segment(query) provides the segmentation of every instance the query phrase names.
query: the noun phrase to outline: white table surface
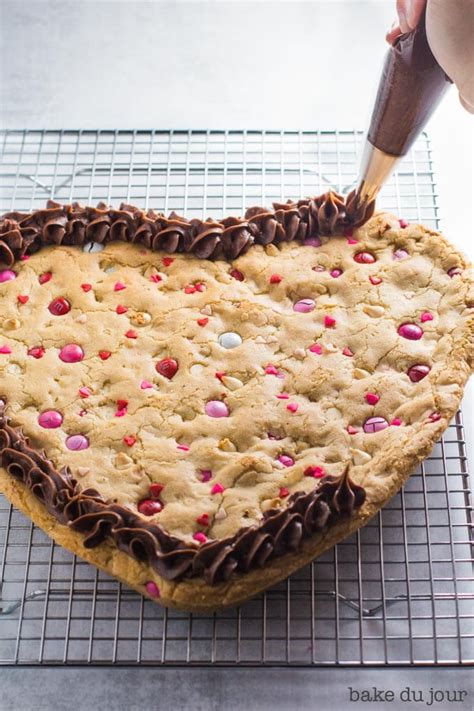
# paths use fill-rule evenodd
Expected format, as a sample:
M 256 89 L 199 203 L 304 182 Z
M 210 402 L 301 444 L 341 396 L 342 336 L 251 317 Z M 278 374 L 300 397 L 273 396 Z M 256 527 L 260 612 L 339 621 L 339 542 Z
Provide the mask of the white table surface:
M 0 122 L 6 128 L 189 128 L 366 129 L 386 47 L 383 35 L 395 16 L 395 0 L 240 2 L 215 1 L 175 2 L 62 0 L 2 0 L 1 7 Z M 473 259 L 473 118 L 461 109 L 453 89 L 427 128 L 432 139 L 443 231 Z M 473 452 L 473 387 L 472 382 L 464 402 L 471 456 Z

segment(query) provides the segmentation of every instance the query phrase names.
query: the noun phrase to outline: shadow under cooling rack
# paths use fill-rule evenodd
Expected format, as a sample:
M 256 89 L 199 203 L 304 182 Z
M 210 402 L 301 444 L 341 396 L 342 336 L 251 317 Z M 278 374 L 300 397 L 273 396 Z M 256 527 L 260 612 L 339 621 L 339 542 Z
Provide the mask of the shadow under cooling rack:
M 267 665 L 385 665 L 464 664 L 473 661 L 474 624 L 470 492 L 462 417 L 460 412 L 443 437 L 406 485 L 366 527 L 284 582 L 242 606 L 206 616 L 164 610 L 60 548 L 0 496 L 0 664 Z M 342 192 L 355 183 L 360 134 L 352 132 L 104 131 L 15 131 L 4 133 L 0 180 L 0 210 L 41 208 L 46 199 L 121 202 L 212 217 L 241 212 L 250 204 L 263 204 L 318 193 L 330 187 Z M 419 220 L 432 227 L 438 227 L 436 196 L 429 143 L 423 135 L 383 192 L 382 206 L 410 220 Z

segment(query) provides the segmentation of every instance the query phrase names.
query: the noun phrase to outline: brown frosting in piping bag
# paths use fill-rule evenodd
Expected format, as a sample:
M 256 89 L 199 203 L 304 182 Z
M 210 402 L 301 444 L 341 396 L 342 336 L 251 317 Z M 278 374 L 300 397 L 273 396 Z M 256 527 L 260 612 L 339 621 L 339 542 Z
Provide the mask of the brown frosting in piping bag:
M 10 266 L 23 255 L 33 253 L 45 245 L 82 245 L 87 242 L 103 243 L 117 240 L 138 243 L 154 250 L 163 250 L 168 253 L 187 252 L 204 259 L 215 258 L 235 259 L 253 244 L 265 245 L 293 240 L 303 241 L 309 238 L 340 233 L 364 223 L 374 214 L 375 202 L 365 206 L 362 211 L 354 209 L 354 191 L 345 199 L 331 191 L 317 197 L 303 199 L 296 202 L 274 203 L 274 211 L 259 207 L 248 208 L 244 218 L 228 217 L 219 221 L 194 219 L 188 220 L 172 212 L 168 217 L 152 210 L 145 212 L 132 205 L 122 204 L 118 210 L 101 203 L 94 207 L 84 207 L 76 203 L 65 205 L 49 201 L 46 208 L 29 213 L 11 212 L 0 217 L 0 262 Z
M 5 403 L 0 399 L 0 463 L 12 477 L 22 482 L 60 522 L 83 534 L 85 547 L 93 548 L 106 540 L 112 540 L 119 549 L 148 564 L 164 577 L 173 580 L 189 577 L 202 576 L 210 584 L 226 580 L 235 572 L 245 572 L 264 565 L 267 560 L 298 549 L 302 540 L 328 527 L 341 518 L 348 516 L 365 501 L 365 490 L 351 481 L 348 465 L 340 477 L 325 476 L 318 487 L 309 493 L 295 492 L 289 499 L 286 508 L 266 511 L 260 524 L 241 529 L 233 537 L 209 542 L 197 548 L 169 534 L 160 526 L 147 520 L 125 507 L 109 503 L 93 488 L 81 490 L 68 467 L 57 470 L 44 452 L 33 448 L 20 429 L 11 427 L 5 412 Z

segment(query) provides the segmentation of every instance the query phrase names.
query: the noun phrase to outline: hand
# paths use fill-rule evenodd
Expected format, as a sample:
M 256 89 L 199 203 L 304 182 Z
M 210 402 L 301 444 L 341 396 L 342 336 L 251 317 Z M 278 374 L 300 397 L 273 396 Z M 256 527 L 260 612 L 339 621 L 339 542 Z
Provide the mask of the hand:
M 398 19 L 386 35 L 387 41 L 392 45 L 401 34 L 412 31 L 417 25 L 426 6 L 426 24 L 427 38 L 432 52 L 440 65 L 457 87 L 461 103 L 468 112 L 474 113 L 474 0 L 415 0 L 396 0 Z

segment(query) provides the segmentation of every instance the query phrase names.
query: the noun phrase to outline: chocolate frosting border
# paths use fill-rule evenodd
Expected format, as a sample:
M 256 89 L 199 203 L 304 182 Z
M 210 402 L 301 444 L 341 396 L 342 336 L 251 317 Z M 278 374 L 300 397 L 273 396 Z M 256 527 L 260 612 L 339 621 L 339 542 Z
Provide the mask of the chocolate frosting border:
M 0 219 L 0 261 L 11 267 L 16 260 L 35 252 L 45 245 L 83 245 L 88 242 L 104 243 L 119 240 L 140 244 L 155 251 L 194 253 L 197 258 L 209 259 L 213 258 L 234 259 L 245 252 L 254 244 L 265 245 L 293 240 L 306 241 L 320 236 L 346 232 L 365 223 L 374 213 L 375 201 L 361 207 L 357 206 L 354 190 L 345 198 L 330 191 L 319 196 L 286 203 L 273 203 L 273 211 L 260 207 L 250 207 L 243 218 L 229 217 L 219 220 L 186 219 L 172 211 L 168 217 L 151 209 L 145 212 L 134 206 L 122 203 L 119 209 L 112 208 L 103 203 L 98 203 L 97 207 L 82 206 L 78 203 L 65 205 L 49 200 L 45 209 L 30 213 L 7 212 Z
M 93 487 L 81 490 L 68 467 L 57 470 L 44 452 L 33 448 L 20 428 L 11 428 L 6 411 L 6 403 L 0 399 L 0 463 L 13 478 L 23 483 L 61 523 L 83 534 L 85 547 L 92 548 L 109 539 L 121 550 L 149 565 L 166 579 L 171 580 L 200 576 L 210 585 L 229 579 L 233 572 L 244 573 L 254 568 L 261 567 L 270 559 L 298 549 L 302 540 L 332 525 L 341 518 L 348 517 L 365 502 L 365 489 L 350 480 L 348 464 L 339 477 L 327 476 L 322 479 L 318 487 L 310 492 L 295 492 L 289 499 L 289 505 L 285 508 L 266 511 L 260 524 L 240 529 L 234 536 L 206 543 L 199 547 L 190 546 L 168 533 L 159 525 L 149 522 L 126 507 L 109 503 Z

